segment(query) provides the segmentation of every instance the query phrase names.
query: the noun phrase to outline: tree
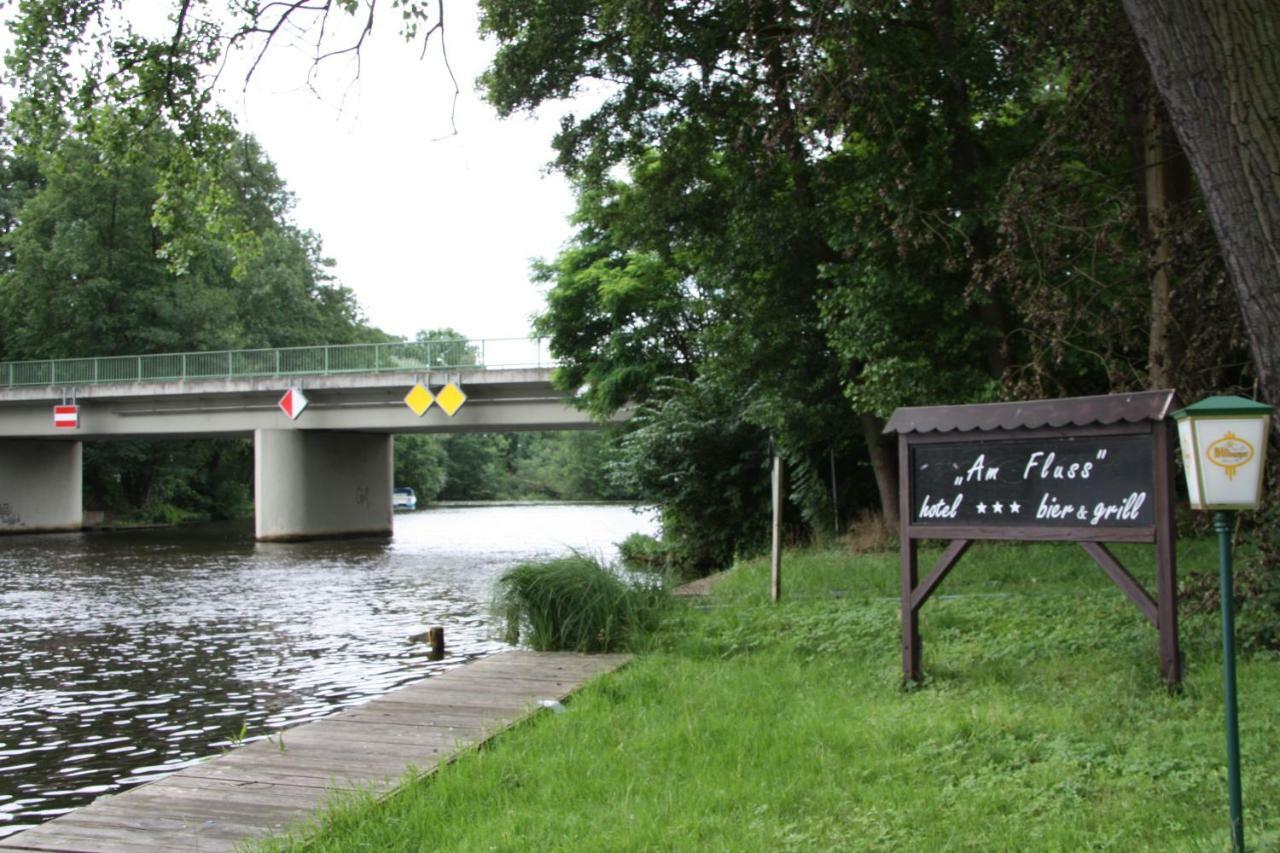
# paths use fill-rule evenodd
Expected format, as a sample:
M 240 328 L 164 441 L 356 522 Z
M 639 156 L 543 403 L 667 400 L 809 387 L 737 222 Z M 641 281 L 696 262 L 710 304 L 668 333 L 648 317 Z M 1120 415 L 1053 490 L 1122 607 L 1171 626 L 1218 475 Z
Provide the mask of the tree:
M 242 137 L 218 169 L 239 218 L 252 226 L 261 251 L 237 264 L 232 246 L 212 233 L 190 243 L 185 271 L 178 276 L 162 253 L 163 241 L 154 220 L 162 175 L 157 165 L 178 142 L 173 134 L 156 128 L 127 128 L 128 115 L 101 109 L 95 115 L 92 132 L 70 133 L 36 159 L 8 150 L 4 159 L 10 177 L 0 188 L 0 208 L 8 212 L 0 240 L 4 261 L 0 268 L 0 359 L 32 359 L 345 342 L 369 337 L 351 293 L 328 277 L 317 239 L 288 221 L 291 200 L 273 166 L 251 139 Z M 243 515 L 249 507 L 252 452 L 247 441 L 166 442 L 124 442 L 86 447 L 85 481 L 88 506 L 139 513 L 154 520 L 173 520 L 190 515 L 222 517 Z M 130 132 L 136 157 L 117 158 L 110 137 Z
M 1124 0 L 1124 7 L 1171 117 L 1173 126 L 1198 180 L 1238 299 L 1262 393 L 1269 402 L 1280 404 L 1280 45 L 1280 34 L 1274 4 L 1235 0 Z
M 1092 394 L 1141 388 L 1176 388 L 1188 399 L 1211 390 L 1240 386 L 1248 357 L 1239 314 L 1200 195 L 1167 126 L 1164 108 L 1121 9 L 1109 3 L 1013 7 L 1007 26 L 1023 47 L 1008 54 L 1042 81 L 1020 106 L 1037 142 L 1008 170 L 996 199 L 998 248 L 980 280 L 999 279 L 1017 318 L 1013 349 L 1022 354 L 1005 381 L 1005 394 L 1018 398 Z
M 636 498 L 635 493 L 619 486 L 610 472 L 619 454 L 618 439 L 621 433 L 615 429 L 607 428 L 600 430 L 567 431 L 544 433 L 522 433 L 517 436 L 518 452 L 515 458 L 513 492 L 527 497 L 560 500 L 626 500 Z
M 797 2 L 651 6 L 611 0 L 548 9 L 507 0 L 485 0 L 482 24 L 500 40 L 499 54 L 483 81 L 500 112 L 529 109 L 591 83 L 605 92 L 597 109 L 566 120 L 555 145 L 558 166 L 579 183 L 578 237 L 541 275 L 553 285 L 541 327 L 565 362 L 560 377 L 599 411 L 638 400 L 660 421 L 667 376 L 710 385 L 742 403 L 732 416 L 772 433 L 811 485 L 814 453 L 860 426 L 888 518 L 896 512 L 895 461 L 879 438 L 881 419 L 899 405 L 983 400 L 1011 394 L 1095 393 L 1174 381 L 1185 388 L 1236 379 L 1231 325 L 1192 195 L 1176 188 L 1176 168 L 1156 130 L 1148 163 L 1132 161 L 1134 98 L 1134 46 L 1112 5 L 1100 2 L 1044 10 L 957 0 L 850 4 Z M 1142 116 L 1159 115 L 1159 104 L 1147 98 Z
M 790 101 L 814 32 L 792 4 L 730 4 L 715 10 L 669 5 L 655 10 L 626 2 L 604 2 L 550 10 L 497 0 L 483 4 L 482 24 L 500 39 L 499 55 L 484 79 L 489 97 L 502 112 L 534 108 L 547 98 L 565 95 L 586 80 L 608 80 L 613 93 L 593 114 L 567 122 L 556 142 L 558 166 L 580 183 L 579 235 L 571 249 L 541 273 L 555 282 L 540 330 L 551 333 L 553 352 L 566 360 L 559 377 L 566 388 L 586 387 L 586 400 L 597 413 L 662 394 L 654 380 L 672 376 L 716 382 L 740 400 L 740 415 L 760 429 L 771 431 L 797 460 L 858 430 L 841 397 L 841 366 L 820 333 L 821 264 L 835 259 L 821 223 L 814 161 L 829 142 L 801 127 Z M 568 42 L 580 47 L 568 53 L 555 48 Z
M 469 344 L 465 336 L 450 327 L 419 331 L 412 342 L 412 346 L 405 348 L 406 353 L 410 353 L 418 364 L 426 364 L 434 367 L 453 368 L 477 365 L 480 360 L 480 353 L 474 345 Z
M 240 264 L 262 251 L 251 222 L 245 218 L 222 173 L 240 138 L 231 115 L 214 102 L 213 93 L 225 68 L 240 58 L 246 86 L 268 50 L 286 46 L 311 50 L 312 71 L 328 60 L 346 57 L 357 60 L 378 15 L 380 0 L 308 2 L 242 2 L 219 8 L 196 0 L 172 0 L 168 29 L 155 30 L 154 21 L 134 22 L 135 9 L 115 0 L 22 0 L 9 22 L 14 44 L 4 59 L 18 94 L 7 115 L 7 130 L 16 138 L 18 153 L 32 155 L 55 149 L 68 134 L 93 132 L 100 105 L 128 120 L 114 127 L 169 132 L 176 141 L 151 163 L 159 177 L 153 214 L 162 255 L 175 271 L 183 271 L 205 236 L 213 233 L 226 243 Z M 424 56 L 434 39 L 441 44 L 441 61 L 446 74 L 453 75 L 443 48 L 445 0 L 382 0 L 405 40 L 419 43 Z M 145 159 L 129 131 L 108 137 L 114 159 Z
M 394 445 L 395 486 L 414 488 L 419 505 L 424 505 L 438 498 L 445 487 L 448 479 L 447 462 L 447 450 L 441 437 L 432 435 L 402 434 L 395 436 Z
M 609 94 L 592 114 L 567 120 L 556 142 L 557 165 L 580 183 L 580 237 L 558 263 L 544 330 L 557 329 L 552 348 L 568 362 L 562 376 L 576 388 L 588 380 L 592 405 L 640 398 L 661 374 L 713 379 L 745 400 L 742 417 L 775 435 L 796 463 L 860 433 L 877 475 L 883 513 L 896 518 L 896 467 L 880 436 L 881 419 L 897 405 L 992 396 L 1011 361 L 1008 295 L 978 276 L 996 249 L 993 199 L 1010 161 L 1030 144 L 1008 102 L 1031 88 L 1029 75 L 1008 74 L 1001 29 L 983 9 L 949 2 L 848 4 L 784 2 L 651 7 L 615 0 L 549 10 L 508 0 L 485 0 L 481 24 L 500 40 L 499 53 L 483 82 L 500 112 L 529 109 L 593 80 Z
M 659 504 L 664 534 L 678 561 L 693 572 L 704 574 L 730 564 L 736 554 L 757 549 L 765 543 L 769 527 L 769 443 L 765 431 L 744 421 L 737 396 L 707 380 L 687 382 L 672 379 L 664 393 L 641 408 L 636 415 L 633 429 L 623 440 L 618 476 L 622 485 Z
M 536 333 L 549 337 L 551 350 L 563 360 L 553 376 L 559 387 L 580 394 L 581 401 L 595 416 L 607 417 L 625 405 L 645 402 L 654 392 L 655 379 L 673 376 L 693 379 L 702 356 L 699 339 L 712 309 L 710 299 L 700 286 L 687 249 L 668 240 L 647 239 L 652 228 L 662 232 L 690 216 L 667 208 L 657 215 L 644 191 L 650 186 L 668 185 L 655 157 L 647 169 L 641 168 L 634 183 L 608 179 L 595 188 L 582 190 L 574 221 L 580 229 L 569 246 L 552 262 L 535 263 L 535 280 L 549 285 L 546 311 L 533 322 Z M 695 208 L 704 203 L 694 198 L 687 206 Z

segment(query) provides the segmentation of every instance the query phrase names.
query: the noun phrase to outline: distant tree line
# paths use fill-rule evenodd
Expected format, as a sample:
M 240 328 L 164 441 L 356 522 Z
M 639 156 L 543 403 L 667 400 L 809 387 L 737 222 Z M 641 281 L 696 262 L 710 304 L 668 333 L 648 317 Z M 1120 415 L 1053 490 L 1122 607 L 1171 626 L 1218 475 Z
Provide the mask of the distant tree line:
M 627 500 L 635 495 L 611 481 L 605 471 L 614 451 L 610 435 L 597 431 L 567 432 L 460 433 L 436 435 L 397 435 L 395 451 L 396 485 L 413 487 L 420 501 L 565 500 Z

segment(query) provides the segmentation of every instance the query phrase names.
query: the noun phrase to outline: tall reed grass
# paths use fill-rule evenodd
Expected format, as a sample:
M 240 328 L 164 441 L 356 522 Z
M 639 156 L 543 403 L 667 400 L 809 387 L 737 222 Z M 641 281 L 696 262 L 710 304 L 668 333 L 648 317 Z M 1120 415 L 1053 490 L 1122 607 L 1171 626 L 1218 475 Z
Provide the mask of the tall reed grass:
M 569 556 L 526 562 L 510 569 L 499 578 L 495 600 L 495 610 L 508 642 L 524 642 L 537 651 L 604 652 L 632 648 L 658 625 L 669 597 L 665 589 L 650 577 L 622 577 L 591 556 L 576 553 Z

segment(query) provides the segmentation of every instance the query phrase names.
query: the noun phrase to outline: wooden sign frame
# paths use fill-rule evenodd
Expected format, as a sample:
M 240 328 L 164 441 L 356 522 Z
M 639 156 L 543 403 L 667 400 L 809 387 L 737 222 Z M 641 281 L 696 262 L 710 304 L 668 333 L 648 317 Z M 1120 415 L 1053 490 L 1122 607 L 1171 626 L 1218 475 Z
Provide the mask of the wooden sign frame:
M 1182 674 L 1177 618 L 1173 456 L 1175 447 L 1170 414 L 1177 399 L 1171 390 L 1121 395 L 985 405 L 901 408 L 895 411 L 884 431 L 898 434 L 903 679 L 918 683 L 923 675 L 919 612 L 975 540 L 1076 541 L 1159 632 L 1160 673 L 1171 687 L 1180 683 Z M 981 454 L 1011 451 L 1037 441 L 1078 441 L 1082 447 L 1095 445 L 1114 437 L 1133 449 L 1137 437 L 1150 454 L 1150 504 L 1139 512 L 1093 513 L 1080 509 L 1082 524 L 1062 518 L 1021 521 L 975 519 L 971 512 L 961 520 L 958 500 L 938 496 L 938 504 L 922 503 L 927 496 L 916 494 L 917 475 L 928 465 L 913 470 L 912 461 L 917 450 L 956 444 Z M 1105 545 L 1110 542 L 1151 543 L 1156 551 L 1156 595 L 1152 597 Z M 922 582 L 919 577 L 918 542 L 929 539 L 951 540 Z M 957 488 L 965 474 L 955 467 Z M 953 524 L 946 517 L 948 512 L 958 518 Z M 1029 460 L 1024 471 L 1032 471 Z

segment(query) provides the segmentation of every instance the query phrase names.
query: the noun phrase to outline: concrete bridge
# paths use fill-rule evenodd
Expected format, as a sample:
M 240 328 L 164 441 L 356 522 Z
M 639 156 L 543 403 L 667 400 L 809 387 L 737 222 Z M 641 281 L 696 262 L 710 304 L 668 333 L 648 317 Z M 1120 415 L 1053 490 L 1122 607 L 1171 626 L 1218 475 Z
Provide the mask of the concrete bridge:
M 76 530 L 82 528 L 82 447 L 84 441 L 240 437 L 254 440 L 255 536 L 260 540 L 289 540 L 392 533 L 393 434 L 400 433 L 585 429 L 597 426 L 551 385 L 542 342 L 449 341 L 426 344 L 386 344 L 121 357 L 44 362 L 0 363 L 0 534 Z M 435 404 L 419 415 L 404 402 L 408 391 L 420 384 L 434 393 L 451 383 L 465 394 L 465 401 L 451 416 Z M 54 407 L 73 401 L 77 407 L 75 427 L 55 426 Z M 292 418 L 279 403 L 290 389 L 305 394 L 306 407 Z M 511 357 L 514 347 L 497 345 L 524 344 L 522 358 Z

